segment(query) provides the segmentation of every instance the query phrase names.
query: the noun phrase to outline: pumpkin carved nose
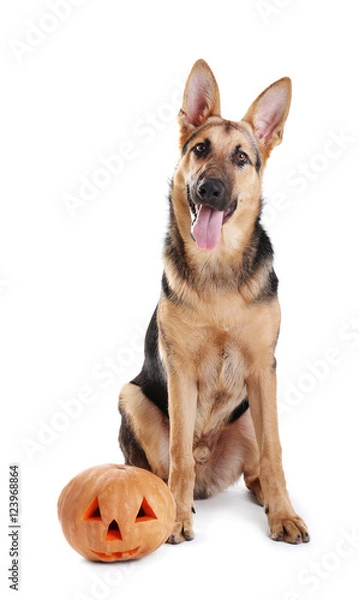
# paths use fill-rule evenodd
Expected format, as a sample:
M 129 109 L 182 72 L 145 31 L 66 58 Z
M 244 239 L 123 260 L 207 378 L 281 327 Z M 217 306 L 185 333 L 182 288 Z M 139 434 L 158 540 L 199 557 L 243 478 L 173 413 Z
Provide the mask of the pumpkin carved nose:
M 120 529 L 118 523 L 114 519 L 110 524 L 107 531 L 106 537 L 106 541 L 115 541 L 122 540 L 122 537 Z

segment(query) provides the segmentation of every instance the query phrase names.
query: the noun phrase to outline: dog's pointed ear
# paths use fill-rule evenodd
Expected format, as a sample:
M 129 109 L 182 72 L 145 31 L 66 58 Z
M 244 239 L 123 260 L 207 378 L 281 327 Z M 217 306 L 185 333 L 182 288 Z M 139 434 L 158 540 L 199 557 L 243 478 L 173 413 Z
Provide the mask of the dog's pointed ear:
M 271 85 L 259 95 L 247 112 L 243 120 L 250 124 L 257 139 L 264 157 L 268 157 L 273 147 L 281 143 L 283 134 L 284 127 L 289 111 L 291 99 L 291 81 L 288 77 L 284 77 Z
M 204 60 L 200 59 L 194 65 L 187 80 L 183 96 L 182 107 L 179 113 L 179 121 L 181 133 L 181 145 L 183 145 L 186 139 L 194 129 L 203 123 L 212 115 L 220 115 L 220 98 L 218 86 L 214 76 L 209 66 Z

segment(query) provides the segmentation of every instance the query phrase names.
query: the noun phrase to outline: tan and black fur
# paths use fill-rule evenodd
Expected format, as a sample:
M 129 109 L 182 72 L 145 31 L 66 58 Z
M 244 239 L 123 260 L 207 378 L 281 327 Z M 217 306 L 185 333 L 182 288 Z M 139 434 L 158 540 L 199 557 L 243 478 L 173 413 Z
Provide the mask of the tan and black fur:
M 202 59 L 194 65 L 187 82 L 179 118 L 181 155 L 171 185 L 169 226 L 164 248 L 164 267 L 161 296 L 146 335 L 144 364 L 141 373 L 121 390 L 119 408 L 121 413 L 120 444 L 127 463 L 149 469 L 165 480 L 174 494 L 177 507 L 176 523 L 169 541 L 175 543 L 193 538 L 192 514 L 194 498 L 205 498 L 230 486 L 243 474 L 247 487 L 254 492 L 267 513 L 272 539 L 295 543 L 310 541 L 307 527 L 293 509 L 288 495 L 282 466 L 276 407 L 276 363 L 274 354 L 280 325 L 280 309 L 277 297 L 277 278 L 274 272 L 272 246 L 260 223 L 262 174 L 272 148 L 281 142 L 291 98 L 291 81 L 286 77 L 274 83 L 260 95 L 240 122 L 227 121 L 220 116 L 220 101 L 217 83 L 209 67 Z M 221 228 L 216 224 L 204 228 L 202 217 L 206 214 L 215 219 L 223 219 Z

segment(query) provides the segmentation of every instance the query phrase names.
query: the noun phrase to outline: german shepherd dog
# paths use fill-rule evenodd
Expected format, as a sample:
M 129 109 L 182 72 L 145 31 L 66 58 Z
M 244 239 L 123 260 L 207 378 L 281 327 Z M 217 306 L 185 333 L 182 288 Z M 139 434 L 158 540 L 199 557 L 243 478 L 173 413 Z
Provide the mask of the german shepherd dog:
M 310 541 L 307 527 L 293 509 L 287 491 L 282 465 L 276 406 L 276 361 L 274 355 L 280 324 L 280 309 L 277 297 L 277 278 L 273 268 L 273 251 L 269 238 L 260 224 L 262 174 L 272 148 L 281 142 L 291 98 L 291 80 L 284 77 L 271 85 L 256 99 L 240 123 L 221 118 L 219 90 L 214 75 L 205 61 L 199 60 L 194 65 L 187 81 L 179 117 L 181 154 L 171 185 L 169 226 L 164 247 L 164 268 L 160 300 L 150 322 L 145 339 L 145 358 L 141 373 L 121 390 L 119 405 L 121 423 L 119 441 L 126 463 L 150 470 L 167 482 L 175 498 L 177 510 L 175 526 L 168 542 L 175 543 L 193 539 L 192 511 L 194 499 L 206 498 L 227 488 L 243 474 L 246 486 L 254 493 L 267 514 L 271 538 L 296 544 Z

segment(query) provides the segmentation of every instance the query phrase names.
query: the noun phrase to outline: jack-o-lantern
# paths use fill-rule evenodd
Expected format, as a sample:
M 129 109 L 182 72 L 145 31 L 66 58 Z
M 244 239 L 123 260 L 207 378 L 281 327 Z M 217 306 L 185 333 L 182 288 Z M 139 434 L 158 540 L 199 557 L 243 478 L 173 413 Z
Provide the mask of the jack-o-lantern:
M 73 478 L 61 492 L 58 503 L 59 518 L 65 537 L 71 546 L 84 557 L 91 560 L 109 562 L 139 558 L 152 552 L 165 542 L 172 530 L 175 519 L 175 505 L 173 497 L 168 487 L 159 477 L 148 471 L 135 467 L 124 465 L 106 464 L 87 469 Z

